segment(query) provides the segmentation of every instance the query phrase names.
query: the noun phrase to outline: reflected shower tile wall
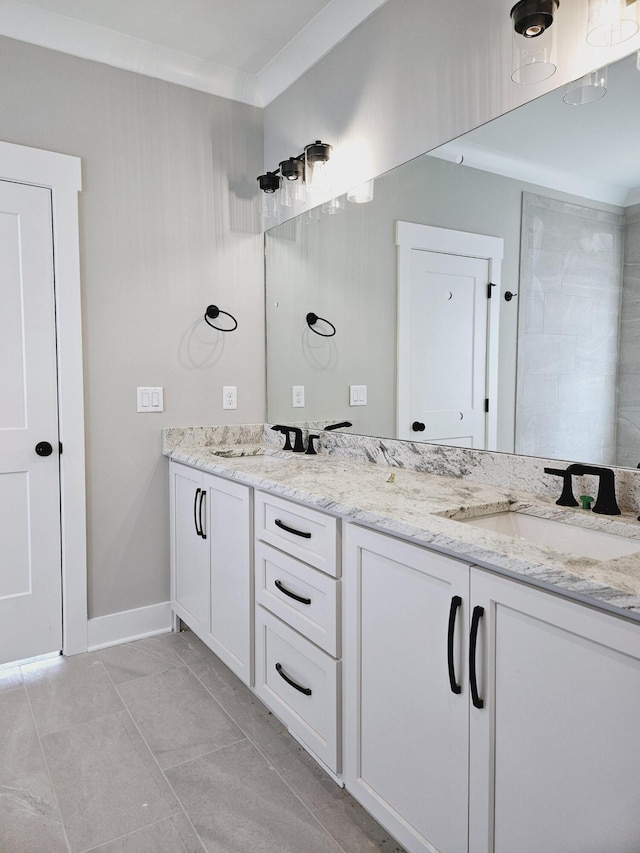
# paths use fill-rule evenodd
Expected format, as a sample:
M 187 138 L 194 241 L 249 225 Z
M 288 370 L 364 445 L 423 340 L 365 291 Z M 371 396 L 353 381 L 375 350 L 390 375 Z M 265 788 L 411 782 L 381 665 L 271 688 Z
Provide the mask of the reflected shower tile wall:
M 516 453 L 564 458 L 577 456 L 606 464 L 615 464 L 611 451 L 616 445 L 616 419 L 614 412 L 618 351 L 617 319 L 620 310 L 624 216 L 523 192 L 523 212 L 522 216 L 516 431 Z
M 620 349 L 618 381 L 617 440 L 617 460 L 619 464 L 635 467 L 640 463 L 640 379 L 638 368 L 640 361 L 640 205 L 627 209 L 626 224 L 619 348 Z

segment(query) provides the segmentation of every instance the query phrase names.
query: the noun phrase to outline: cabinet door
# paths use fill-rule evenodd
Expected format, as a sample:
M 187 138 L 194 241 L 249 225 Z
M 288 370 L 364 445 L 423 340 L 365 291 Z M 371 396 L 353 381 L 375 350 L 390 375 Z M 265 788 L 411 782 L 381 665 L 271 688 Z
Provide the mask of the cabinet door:
M 172 462 L 170 466 L 171 485 L 170 489 L 171 523 L 171 587 L 172 609 L 192 630 L 200 635 L 206 631 L 209 620 L 209 555 L 208 542 L 200 533 L 205 520 L 206 498 L 202 490 L 202 474 L 198 470 Z
M 252 515 L 251 491 L 249 487 L 207 474 L 203 474 L 203 487 L 206 493 L 207 513 L 206 532 L 210 549 L 210 616 L 207 636 L 202 639 L 245 684 L 252 685 L 253 614 Z
M 604 853 L 636 853 L 640 848 L 640 740 L 638 733 L 640 701 L 640 626 L 475 568 L 471 577 L 472 604 L 484 607 L 478 656 L 492 663 L 479 677 L 484 709 L 471 708 L 470 729 L 470 853 Z
M 347 524 L 343 581 L 345 624 L 345 780 L 348 790 L 411 852 L 465 853 L 467 848 L 468 790 L 468 698 L 467 673 L 462 651 L 467 640 L 469 567 L 465 564 L 381 534 Z M 452 691 L 448 662 L 450 622 L 453 645 L 454 683 L 460 684 L 460 693 Z

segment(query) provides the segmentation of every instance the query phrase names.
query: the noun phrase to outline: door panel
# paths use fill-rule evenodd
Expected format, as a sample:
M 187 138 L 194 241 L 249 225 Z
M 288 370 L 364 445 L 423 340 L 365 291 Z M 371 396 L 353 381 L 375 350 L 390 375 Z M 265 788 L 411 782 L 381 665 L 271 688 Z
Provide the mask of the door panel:
M 0 566 L 0 664 L 62 649 L 60 508 L 55 322 L 51 201 L 49 189 L 0 181 L 0 249 L 3 261 L 0 267 L 0 401 L 0 541 L 3 545 Z M 42 441 L 50 442 L 54 451 L 48 456 L 37 456 L 34 445 Z

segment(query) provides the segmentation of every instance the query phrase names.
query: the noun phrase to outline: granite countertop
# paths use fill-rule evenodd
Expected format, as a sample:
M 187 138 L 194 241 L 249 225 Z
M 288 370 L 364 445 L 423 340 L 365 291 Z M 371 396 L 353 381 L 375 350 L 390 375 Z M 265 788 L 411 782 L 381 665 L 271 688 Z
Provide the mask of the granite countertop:
M 268 446 L 231 444 L 211 446 L 182 447 L 164 452 L 172 459 L 280 495 L 386 532 L 427 545 L 443 553 L 552 590 L 625 617 L 640 620 L 640 526 L 634 516 L 605 517 L 587 511 L 560 509 L 551 498 L 460 478 L 419 472 L 322 454 L 312 456 L 281 451 Z M 537 516 L 622 535 L 638 541 L 639 552 L 605 561 L 582 557 L 465 524 L 456 519 L 516 509 Z

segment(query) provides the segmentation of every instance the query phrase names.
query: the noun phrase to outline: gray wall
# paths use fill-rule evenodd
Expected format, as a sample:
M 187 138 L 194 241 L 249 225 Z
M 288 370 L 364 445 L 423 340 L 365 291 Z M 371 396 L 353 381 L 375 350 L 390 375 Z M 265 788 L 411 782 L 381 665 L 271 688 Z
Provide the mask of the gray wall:
M 80 226 L 86 410 L 90 616 L 100 616 L 169 599 L 168 502 L 166 460 L 160 456 L 161 427 L 261 421 L 264 416 L 264 376 L 262 243 L 255 178 L 262 164 L 262 110 L 4 38 L 0 40 L 0 140 L 81 156 L 84 188 L 80 198 Z M 202 324 L 202 314 L 211 302 L 237 315 L 239 331 L 225 338 Z M 136 414 L 136 385 L 165 386 L 164 414 Z M 221 411 L 222 385 L 238 385 L 238 411 Z
M 640 363 L 640 206 L 627 208 L 624 253 L 621 318 L 619 327 L 620 353 L 618 368 L 617 452 L 618 464 L 636 468 L 640 463 L 640 371 L 637 367 Z

